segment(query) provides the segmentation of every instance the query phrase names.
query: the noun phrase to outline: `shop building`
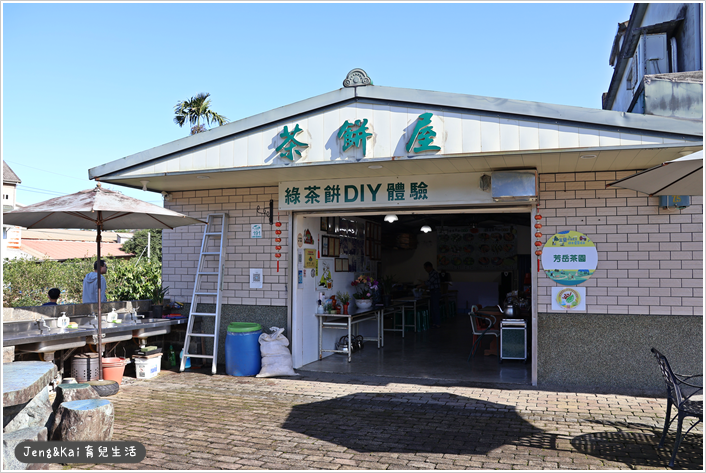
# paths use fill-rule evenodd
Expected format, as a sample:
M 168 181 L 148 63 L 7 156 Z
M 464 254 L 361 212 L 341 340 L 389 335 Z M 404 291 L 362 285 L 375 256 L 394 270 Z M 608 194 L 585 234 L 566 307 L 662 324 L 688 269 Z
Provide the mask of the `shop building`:
M 457 291 L 456 315 L 467 320 L 467 304 L 497 302 L 506 290 L 528 291 L 530 317 L 530 384 L 605 389 L 663 389 L 648 350 L 654 345 L 683 361 L 685 371 L 702 366 L 702 200 L 693 195 L 687 208 L 661 208 L 659 198 L 607 187 L 607 183 L 703 148 L 702 121 L 474 96 L 375 86 L 361 69 L 350 71 L 341 89 L 247 118 L 90 169 L 90 177 L 103 182 L 164 192 L 166 207 L 200 219 L 222 211 L 229 215 L 222 303 L 221 344 L 230 321 L 248 321 L 286 328 L 296 369 L 318 360 L 318 323 L 314 314 L 320 292 L 328 297 L 343 289 L 353 293 L 349 281 L 361 274 L 395 275 L 398 281 L 410 284 L 427 277 L 421 265 L 428 260 L 448 273 Z M 553 310 L 551 289 L 559 285 L 538 267 L 536 240 L 544 246 L 553 234 L 569 231 L 581 232 L 595 244 L 597 261 L 594 273 L 580 285 L 585 288 L 585 310 Z M 163 280 L 174 299 L 190 303 L 203 229 L 192 226 L 163 232 Z M 391 213 L 408 226 L 399 231 L 382 219 Z M 251 269 L 263 276 L 256 289 L 251 283 Z M 333 347 L 337 336 L 324 335 L 323 345 Z M 411 229 L 429 221 L 430 234 Z M 306 257 L 316 252 L 316 267 L 307 267 Z M 271 203 L 275 227 L 263 213 Z M 252 225 L 261 225 L 262 235 L 256 239 Z M 534 237 L 539 220 L 543 237 Z M 386 332 L 385 337 L 399 337 L 400 333 Z

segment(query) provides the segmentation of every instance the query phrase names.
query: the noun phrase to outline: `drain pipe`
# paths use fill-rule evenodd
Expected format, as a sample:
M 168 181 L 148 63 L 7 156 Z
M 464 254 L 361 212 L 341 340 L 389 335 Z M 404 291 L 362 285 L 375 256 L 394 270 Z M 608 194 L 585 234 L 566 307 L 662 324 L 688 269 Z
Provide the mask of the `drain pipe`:
M 643 3 L 636 3 L 633 8 L 627 28 L 624 37 L 623 42 L 611 80 L 609 88 L 602 105 L 603 110 L 612 110 L 613 105 L 619 89 L 620 83 L 627 67 L 628 61 L 634 51 L 630 51 L 634 45 L 634 35 L 637 31 L 639 39 L 639 28 L 644 18 L 648 5 Z

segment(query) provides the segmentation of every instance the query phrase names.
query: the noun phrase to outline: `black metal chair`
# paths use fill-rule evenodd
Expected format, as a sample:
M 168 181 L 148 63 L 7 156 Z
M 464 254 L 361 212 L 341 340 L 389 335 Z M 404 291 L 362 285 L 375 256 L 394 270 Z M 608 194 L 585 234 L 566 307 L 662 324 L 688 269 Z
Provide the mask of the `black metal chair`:
M 703 386 L 692 384 L 687 381 L 696 378 L 704 376 L 702 374 L 689 376 L 677 374 L 673 372 L 665 356 L 661 354 L 658 350 L 652 347 L 651 351 L 658 360 L 663 377 L 667 387 L 667 396 L 668 402 L 663 433 L 658 448 L 663 447 L 669 427 L 676 417 L 677 421 L 677 429 L 676 438 L 671 459 L 669 463 L 669 467 L 673 467 L 680 444 L 683 438 L 697 425 L 703 420 L 703 401 L 694 401 L 689 399 L 703 390 Z M 681 434 L 683 421 L 686 417 L 694 417 L 698 419 L 683 435 Z M 692 388 L 697 388 L 692 392 L 685 396 L 682 390 L 683 385 Z M 676 408 L 677 412 L 675 416 L 670 419 L 672 405 Z

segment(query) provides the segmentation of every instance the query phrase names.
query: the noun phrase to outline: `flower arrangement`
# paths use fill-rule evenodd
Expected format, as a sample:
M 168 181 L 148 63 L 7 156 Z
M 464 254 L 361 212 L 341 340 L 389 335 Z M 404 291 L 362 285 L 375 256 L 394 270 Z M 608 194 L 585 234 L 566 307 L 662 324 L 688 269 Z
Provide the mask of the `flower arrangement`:
M 356 291 L 352 296 L 357 300 L 365 300 L 373 298 L 373 293 L 378 290 L 379 285 L 378 281 L 369 276 L 364 275 L 360 275 L 358 278 L 351 282 L 351 286 L 355 287 Z
M 348 304 L 350 299 L 350 296 L 348 292 L 344 292 L 338 291 L 336 296 L 342 305 Z

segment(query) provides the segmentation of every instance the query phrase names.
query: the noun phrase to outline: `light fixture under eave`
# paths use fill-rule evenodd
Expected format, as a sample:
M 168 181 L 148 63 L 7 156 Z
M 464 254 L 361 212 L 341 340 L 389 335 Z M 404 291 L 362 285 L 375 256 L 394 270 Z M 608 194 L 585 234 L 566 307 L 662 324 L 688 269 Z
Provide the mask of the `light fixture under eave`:
M 210 179 L 210 177 L 205 175 L 197 175 L 196 178 L 199 179 Z
M 398 220 L 398 217 L 394 214 L 389 214 L 384 217 L 384 221 L 391 223 L 392 223 Z
M 583 159 L 594 159 L 598 156 L 594 154 L 587 154 L 585 155 L 580 155 L 580 158 Z
M 426 225 L 424 225 L 423 227 L 422 225 L 421 231 L 425 233 L 428 233 L 432 231 L 432 228 L 430 226 Z
M 379 165 L 371 165 L 367 167 L 370 169 L 382 169 L 383 166 Z

